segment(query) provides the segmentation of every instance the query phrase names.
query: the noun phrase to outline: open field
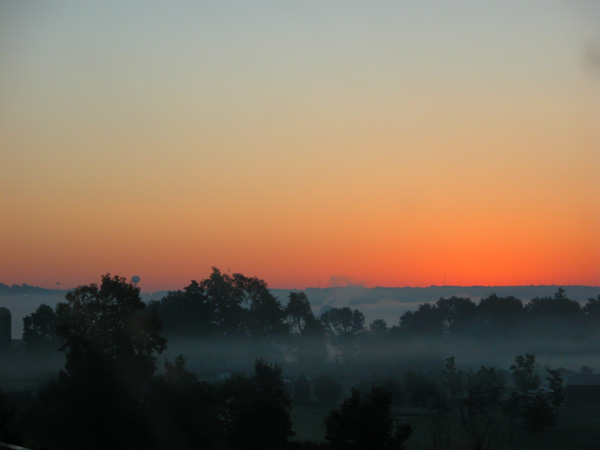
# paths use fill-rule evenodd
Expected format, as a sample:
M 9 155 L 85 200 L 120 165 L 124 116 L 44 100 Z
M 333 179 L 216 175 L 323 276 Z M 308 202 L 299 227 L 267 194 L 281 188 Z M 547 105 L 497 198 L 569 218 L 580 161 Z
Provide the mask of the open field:
M 559 412 L 559 423 L 554 427 L 550 427 L 540 433 L 529 432 L 523 429 L 522 424 L 518 422 L 511 424 L 507 419 L 500 419 L 496 426 L 490 427 L 489 434 L 495 436 L 485 448 L 492 450 L 543 450 L 600 450 L 600 408 L 575 408 L 563 407 Z M 413 434 L 407 443 L 408 450 L 450 449 L 469 449 L 466 433 L 461 432 L 459 417 L 452 417 L 446 420 L 436 420 L 428 410 L 414 407 L 395 407 L 394 414 L 401 422 L 411 424 L 414 428 Z M 325 433 L 324 419 L 330 410 L 337 405 L 329 405 L 316 402 L 295 402 L 292 411 L 292 418 L 297 440 L 323 440 Z

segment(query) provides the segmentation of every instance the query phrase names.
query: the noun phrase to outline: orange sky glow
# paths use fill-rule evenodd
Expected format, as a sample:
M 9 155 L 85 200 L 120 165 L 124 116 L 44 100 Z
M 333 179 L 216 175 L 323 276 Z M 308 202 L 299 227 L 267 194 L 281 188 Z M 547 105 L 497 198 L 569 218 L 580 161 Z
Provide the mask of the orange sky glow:
M 303 6 L 236 3 L 236 8 L 185 3 L 167 10 L 156 5 L 139 12 L 132 6 L 109 7 L 73 4 L 34 6 L 5 1 L 0 8 L 0 263 L 0 282 L 69 287 L 97 281 L 102 273 L 141 277 L 143 291 L 177 289 L 209 275 L 211 266 L 264 278 L 274 288 L 326 287 L 335 275 L 368 286 L 474 285 L 582 284 L 600 286 L 600 72 L 585 61 L 585 47 L 600 37 L 592 17 L 600 17 L 594 2 L 524 2 L 495 2 L 475 8 L 473 2 L 460 2 L 450 11 L 442 2 L 404 3 L 366 8 L 354 4 L 307 2 Z

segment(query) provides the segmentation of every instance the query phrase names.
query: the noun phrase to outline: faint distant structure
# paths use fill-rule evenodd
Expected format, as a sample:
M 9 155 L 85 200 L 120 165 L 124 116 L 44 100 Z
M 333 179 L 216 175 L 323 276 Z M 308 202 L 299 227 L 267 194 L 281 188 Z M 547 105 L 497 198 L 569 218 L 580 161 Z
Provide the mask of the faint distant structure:
M 9 310 L 4 307 L 0 307 L 0 356 L 6 355 L 10 352 L 11 348 L 12 341 L 11 324 L 11 314 Z
M 137 288 L 137 286 L 140 281 L 140 277 L 136 275 L 132 277 L 131 280 L 133 282 L 135 287 Z

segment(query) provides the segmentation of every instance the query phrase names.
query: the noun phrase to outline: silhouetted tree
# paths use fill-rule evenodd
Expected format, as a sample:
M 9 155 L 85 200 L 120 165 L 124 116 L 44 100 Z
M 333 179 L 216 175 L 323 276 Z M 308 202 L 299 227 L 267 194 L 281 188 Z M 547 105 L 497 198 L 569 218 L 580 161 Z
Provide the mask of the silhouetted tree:
M 255 449 L 276 450 L 285 448 L 293 434 L 290 416 L 291 401 L 285 392 L 281 366 L 275 364 L 271 365 L 260 359 L 255 362 L 254 375 L 250 377 L 238 373 L 227 379 L 223 387 L 224 405 L 221 415 L 224 422 L 224 432 L 227 439 L 225 448 L 240 449 Z
M 537 389 L 541 383 L 540 377 L 535 372 L 536 367 L 535 354 L 518 355 L 515 359 L 515 364 L 511 365 L 510 369 L 513 373 L 514 382 L 521 395 L 526 395 L 528 391 Z
M 370 365 L 375 371 L 377 366 L 385 364 L 389 357 L 391 339 L 390 331 L 384 319 L 375 319 L 369 326 L 368 331 L 361 334 L 359 345 L 361 352 L 361 363 Z
M 291 346 L 291 351 L 296 357 L 299 363 L 306 369 L 313 369 L 324 363 L 328 355 L 325 328 L 321 321 L 316 318 L 312 310 L 305 292 L 290 292 L 288 304 L 285 309 L 288 324 L 292 333 L 290 342 Z
M 365 318 L 363 313 L 355 309 L 353 310 L 348 307 L 332 308 L 323 313 L 320 318 L 325 327 L 327 334 L 330 338 L 331 343 L 344 361 L 355 359 L 358 354 L 358 339 L 365 330 Z
M 435 379 L 424 374 L 418 374 L 413 371 L 407 371 L 403 373 L 403 383 L 408 396 L 411 402 L 414 406 L 429 407 L 435 410 L 447 410 L 448 405 L 439 385 Z
M 37 356 L 57 352 L 60 346 L 60 342 L 56 334 L 57 318 L 53 309 L 46 304 L 42 304 L 32 313 L 23 318 L 23 339 L 27 349 L 27 353 Z
M 299 334 L 305 329 L 307 323 L 314 319 L 314 315 L 307 297 L 304 292 L 289 292 L 289 300 L 285 310 L 286 316 L 291 328 L 292 332 Z
M 596 298 L 588 298 L 587 302 L 583 308 L 583 312 L 589 323 L 593 325 L 597 325 L 600 324 L 600 295 Z
M 149 433 L 144 420 L 145 396 L 155 368 L 156 356 L 165 348 L 165 340 L 160 335 L 160 322 L 154 317 L 142 314 L 145 305 L 140 298 L 138 289 L 124 279 L 107 274 L 102 277 L 101 285 L 80 286 L 65 295 L 66 302 L 58 304 L 56 310 L 58 321 L 56 332 L 61 340 L 66 357 L 65 371 L 61 371 L 58 382 L 49 384 L 39 391 L 37 404 L 29 413 L 31 434 L 46 446 L 58 448 L 65 450 L 86 448 L 92 450 L 99 449 L 151 448 Z
M 481 366 L 477 372 L 471 373 L 467 376 L 467 406 L 472 416 L 498 411 L 506 384 L 504 379 L 496 369 L 492 367 Z
M 583 317 L 582 311 L 579 303 L 566 297 L 564 289 L 559 288 L 553 297 L 534 298 L 524 307 L 528 317 L 528 327 L 530 334 L 546 338 L 560 335 L 563 340 L 566 337 L 579 337 L 583 329 L 580 325 L 579 319 Z
M 389 331 L 387 324 L 384 319 L 375 319 L 369 326 L 369 334 L 374 337 L 382 338 L 387 336 Z
M 165 361 L 165 372 L 154 379 L 148 397 L 149 408 L 146 416 L 150 435 L 156 448 L 190 450 L 200 448 L 208 450 L 221 448 L 225 440 L 223 425 L 220 415 L 223 403 L 218 387 L 205 382 L 199 382 L 193 374 L 186 370 L 183 357 L 179 356 L 173 362 Z
M 213 335 L 216 331 L 216 305 L 208 296 L 198 282 L 194 280 L 182 290 L 169 292 L 166 296 L 159 301 L 151 302 L 150 309 L 156 311 L 163 323 L 163 329 L 166 336 L 171 337 L 204 337 Z
M 484 336 L 499 340 L 504 340 L 517 337 L 522 333 L 524 311 L 522 301 L 512 296 L 506 297 L 500 297 L 493 294 L 488 297 L 481 300 L 477 306 L 477 313 L 481 320 Z
M 325 420 L 326 430 L 326 440 L 332 450 L 402 450 L 406 441 L 412 433 L 412 427 L 408 425 L 400 425 L 393 417 L 391 411 L 392 395 L 391 391 L 381 386 L 373 385 L 369 393 L 364 393 L 357 389 L 353 389 L 349 398 L 345 399 L 340 407 L 331 411 Z
M 294 399 L 302 401 L 306 401 L 310 399 L 311 391 L 311 387 L 309 382 L 307 378 L 302 374 L 295 382 L 294 387 Z
M 463 391 L 463 380 L 464 372 L 457 369 L 454 356 L 445 359 L 445 366 L 442 375 L 442 383 L 446 390 L 448 395 L 451 399 L 460 398 Z
M 234 274 L 234 280 L 242 287 L 249 302 L 249 329 L 251 337 L 260 338 L 279 338 L 285 335 L 289 332 L 289 327 L 285 322 L 286 312 L 280 302 L 272 295 L 267 286 L 266 282 L 256 277 L 246 277 L 240 274 Z
M 453 296 L 447 299 L 443 298 L 436 302 L 436 306 L 445 334 L 449 336 L 462 336 L 473 330 L 476 320 L 477 305 L 469 299 L 465 298 Z
M 563 378 L 561 373 L 558 369 L 554 369 L 546 368 L 548 374 L 547 378 L 548 386 L 551 391 L 550 398 L 551 402 L 555 409 L 555 418 L 557 421 L 558 415 L 558 409 L 565 400 L 565 396 L 563 384 Z
M 401 315 L 398 328 L 400 333 L 408 336 L 421 337 L 442 337 L 444 329 L 443 319 L 436 306 L 433 306 L 428 303 L 420 305 L 416 311 L 406 311 Z
M 160 334 L 161 324 L 157 317 L 140 314 L 145 307 L 139 295 L 139 290 L 123 278 L 107 274 L 102 277 L 101 285 L 80 286 L 65 295 L 66 302 L 58 304 L 56 309 L 58 320 L 56 331 L 62 343 L 62 349 L 66 356 L 66 371 L 69 376 L 86 376 L 90 371 L 99 370 L 106 371 L 122 381 L 131 380 L 137 385 L 152 375 L 156 367 L 156 356 L 166 348 L 166 341 Z
M 321 374 L 315 379 L 313 392 L 317 400 L 324 402 L 334 402 L 339 400 L 341 393 L 342 389 L 338 382 L 336 381 L 335 377 L 331 375 Z
M 481 366 L 477 372 L 469 372 L 467 376 L 466 391 L 467 395 L 461 410 L 461 426 L 468 443 L 468 448 L 477 449 L 490 448 L 498 439 L 498 434 L 500 414 L 500 401 L 504 390 L 505 380 L 494 367 Z
M 217 268 L 213 267 L 212 272 L 208 278 L 201 281 L 200 288 L 207 300 L 215 309 L 214 323 L 216 330 L 216 334 L 222 336 L 245 336 L 247 333 L 246 321 L 247 323 L 247 310 L 244 309 L 243 304 L 247 299 L 242 287 L 243 281 L 238 277 L 224 274 Z
M 327 340 L 325 328 L 322 322 L 316 318 L 311 318 L 306 321 L 303 329 L 295 341 L 296 351 L 296 355 L 299 363 L 308 368 L 314 370 L 322 365 L 327 359 L 328 355 L 327 344 Z
M 200 356 L 204 361 L 208 358 L 214 362 L 217 358 L 226 361 L 238 360 L 243 361 L 253 360 L 258 354 L 281 358 L 284 345 L 288 345 L 289 325 L 286 321 L 286 311 L 278 300 L 272 295 L 264 281 L 254 277 L 247 277 L 238 273 L 231 275 L 223 273 L 214 267 L 209 277 L 199 282 L 193 281 L 184 290 L 171 292 L 161 300 L 150 304 L 150 310 L 155 311 L 165 323 L 165 331 L 172 343 L 179 344 L 179 339 L 202 338 L 195 352 L 202 352 L 202 348 L 206 353 Z M 217 355 L 214 351 L 215 343 L 222 344 Z M 202 347 L 208 343 L 210 347 Z

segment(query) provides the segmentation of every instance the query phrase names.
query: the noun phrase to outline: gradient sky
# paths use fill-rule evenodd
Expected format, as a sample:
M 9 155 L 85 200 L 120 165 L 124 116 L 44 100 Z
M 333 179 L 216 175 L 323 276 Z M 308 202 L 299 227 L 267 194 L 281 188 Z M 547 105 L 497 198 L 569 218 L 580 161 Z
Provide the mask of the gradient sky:
M 93 2 L 0 2 L 0 282 L 68 287 L 98 281 L 101 273 L 141 276 L 143 290 L 178 289 L 209 274 L 211 266 L 264 278 L 273 288 L 328 286 L 332 276 L 371 286 L 425 286 L 445 283 L 459 285 L 573 284 L 600 285 L 600 69 L 591 62 L 600 34 L 600 8 L 595 1 L 327 2 Z

